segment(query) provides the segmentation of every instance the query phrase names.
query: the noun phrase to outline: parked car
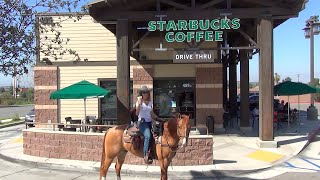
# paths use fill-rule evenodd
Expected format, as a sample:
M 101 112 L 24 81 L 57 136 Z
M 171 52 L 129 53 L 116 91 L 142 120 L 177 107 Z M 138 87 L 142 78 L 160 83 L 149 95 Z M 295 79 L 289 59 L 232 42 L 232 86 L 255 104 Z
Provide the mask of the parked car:
M 249 99 L 250 99 L 251 96 L 259 96 L 259 92 L 249 92 Z M 237 102 L 240 103 L 240 94 L 238 94 L 237 97 Z M 251 100 L 249 100 L 249 101 L 250 101 Z
M 35 122 L 35 109 L 33 109 L 25 116 L 25 120 L 26 124 L 28 122 Z M 35 126 L 32 124 L 28 124 L 29 127 Z

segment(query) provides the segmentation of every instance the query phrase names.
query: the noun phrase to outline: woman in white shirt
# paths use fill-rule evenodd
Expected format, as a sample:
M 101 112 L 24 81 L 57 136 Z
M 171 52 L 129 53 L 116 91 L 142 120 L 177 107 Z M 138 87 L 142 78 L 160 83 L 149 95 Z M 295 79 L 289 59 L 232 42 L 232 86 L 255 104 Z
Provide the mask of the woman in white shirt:
M 153 160 L 148 158 L 148 150 L 151 137 L 151 122 L 152 120 L 151 113 L 153 113 L 153 104 L 150 98 L 150 89 L 146 88 L 148 87 L 143 85 L 139 92 L 140 97 L 138 97 L 138 101 L 136 103 L 136 114 L 138 117 L 138 125 L 141 132 L 143 133 L 144 137 L 144 151 L 143 149 L 144 155 L 144 160 L 146 164 L 151 164 Z

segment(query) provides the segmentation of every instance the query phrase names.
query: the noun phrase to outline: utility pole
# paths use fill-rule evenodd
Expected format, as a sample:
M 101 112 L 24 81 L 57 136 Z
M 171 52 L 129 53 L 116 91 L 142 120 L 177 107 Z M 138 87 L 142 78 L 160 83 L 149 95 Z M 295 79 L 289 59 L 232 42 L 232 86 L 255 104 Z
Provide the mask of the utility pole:
M 306 38 L 310 38 L 310 85 L 313 86 L 314 86 L 314 35 L 318 35 L 320 32 L 320 23 L 318 17 L 320 16 L 311 16 L 306 22 L 306 26 L 303 30 L 305 31 L 305 36 Z M 318 118 L 318 111 L 314 105 L 314 95 L 312 94 L 310 94 L 310 105 L 308 109 L 307 110 L 307 119 L 312 120 L 317 120 Z
M 16 67 L 14 64 L 14 68 L 13 66 L 14 70 L 13 68 L 13 84 L 12 82 L 13 86 L 13 96 L 16 100 L 17 96 L 17 90 L 16 92 L 17 85 L 17 78 Z

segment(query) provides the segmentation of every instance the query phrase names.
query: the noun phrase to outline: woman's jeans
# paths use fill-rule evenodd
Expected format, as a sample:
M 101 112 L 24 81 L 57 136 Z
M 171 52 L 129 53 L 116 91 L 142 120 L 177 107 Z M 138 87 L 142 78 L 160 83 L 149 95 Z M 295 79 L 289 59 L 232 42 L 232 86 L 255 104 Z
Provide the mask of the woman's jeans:
M 144 156 L 148 155 L 147 154 L 150 141 L 151 137 L 151 122 L 145 122 L 143 119 L 142 121 L 138 121 L 140 122 L 138 123 L 140 131 L 143 133 L 144 137 L 144 148 L 143 153 L 144 151 Z

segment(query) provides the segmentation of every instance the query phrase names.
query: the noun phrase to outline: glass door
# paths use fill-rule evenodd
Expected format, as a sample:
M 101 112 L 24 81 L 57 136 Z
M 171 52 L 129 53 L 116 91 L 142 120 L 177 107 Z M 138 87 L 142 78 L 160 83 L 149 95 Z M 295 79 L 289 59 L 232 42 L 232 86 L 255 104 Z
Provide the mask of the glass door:
M 191 121 L 191 126 L 195 126 L 195 108 L 196 110 L 195 103 L 195 80 L 185 79 L 180 79 L 175 78 L 175 80 L 170 79 L 154 80 L 154 110 L 157 115 L 161 118 L 165 118 L 174 117 L 178 113 L 190 115 Z

